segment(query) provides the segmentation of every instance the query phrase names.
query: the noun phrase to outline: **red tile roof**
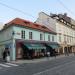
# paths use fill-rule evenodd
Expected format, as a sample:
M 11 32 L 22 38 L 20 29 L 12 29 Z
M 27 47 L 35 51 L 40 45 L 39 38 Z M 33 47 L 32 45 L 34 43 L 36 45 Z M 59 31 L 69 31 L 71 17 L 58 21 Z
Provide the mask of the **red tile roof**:
M 56 33 L 52 31 L 46 27 L 39 24 L 35 23 L 25 20 L 18 18 L 16 18 L 5 25 L 9 26 L 12 25 L 22 26 L 34 29 L 40 30 L 46 32 L 47 32 Z

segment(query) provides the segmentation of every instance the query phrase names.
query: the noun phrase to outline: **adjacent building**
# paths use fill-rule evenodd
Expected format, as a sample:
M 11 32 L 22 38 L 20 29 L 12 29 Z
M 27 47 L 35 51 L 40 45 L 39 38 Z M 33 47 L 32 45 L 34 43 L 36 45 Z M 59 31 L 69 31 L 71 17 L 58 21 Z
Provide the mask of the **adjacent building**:
M 10 59 L 13 60 L 27 58 L 42 56 L 46 56 L 45 55 L 47 51 L 51 51 L 53 48 L 53 50 L 59 47 L 58 43 L 56 41 L 56 33 L 54 31 L 50 30 L 50 27 L 49 29 L 45 26 L 38 24 L 25 20 L 19 18 L 15 18 L 15 19 L 6 24 L 5 24 L 4 28 L 0 31 L 0 58 L 2 58 L 2 54 L 5 49 L 5 48 L 9 48 L 10 54 Z
M 41 13 L 40 11 L 39 16 L 36 21 L 36 23 L 38 23 L 47 27 L 57 33 L 56 38 L 57 36 L 56 40 L 57 38 L 57 43 L 59 43 L 61 47 L 58 49 L 58 52 L 61 53 L 71 53 L 75 51 L 75 46 L 74 48 L 75 44 L 75 21 L 69 17 L 68 17 L 66 13 L 62 14 L 53 14 L 47 15 L 46 13 L 42 12 Z
M 0 23 L 0 29 L 1 31 L 4 25 L 1 21 Z

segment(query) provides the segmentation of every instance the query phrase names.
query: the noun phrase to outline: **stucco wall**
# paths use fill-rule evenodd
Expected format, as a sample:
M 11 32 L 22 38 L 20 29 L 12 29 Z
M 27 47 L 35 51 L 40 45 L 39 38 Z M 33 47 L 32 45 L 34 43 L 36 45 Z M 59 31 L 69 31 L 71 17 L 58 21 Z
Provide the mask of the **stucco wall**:
M 38 17 L 36 21 L 36 23 L 43 25 L 44 25 L 50 29 L 50 30 L 55 31 L 56 31 L 56 20 L 51 18 L 52 17 L 48 17 L 50 16 L 44 13 L 45 12 L 40 12 Z
M 12 37 L 13 27 L 10 27 L 0 32 L 0 42 L 11 39 Z
M 25 28 L 19 27 L 15 27 L 13 28 L 15 33 L 14 38 L 17 39 L 22 39 L 21 36 L 21 31 L 24 30 L 25 32 L 25 40 L 30 40 L 29 37 L 29 32 L 32 32 L 33 34 L 33 39 L 31 40 L 36 40 L 40 41 L 40 33 L 43 34 L 43 40 L 41 41 L 48 41 L 48 36 L 49 34 L 52 42 L 52 35 L 54 35 L 55 39 L 54 43 L 55 41 L 56 43 L 56 35 L 54 34 L 44 32 L 37 30 L 39 31 L 32 29 Z
M 75 40 L 74 42 L 75 38 L 75 30 L 74 30 L 69 27 L 68 27 L 65 25 L 61 23 L 58 23 L 57 21 L 56 26 L 57 37 L 57 41 L 60 43 L 64 43 L 64 41 L 66 41 L 66 43 L 71 45 L 75 44 Z M 61 34 L 61 42 L 59 42 L 59 34 Z M 65 39 L 64 38 L 65 36 Z M 68 42 L 68 40 L 69 40 L 69 41 Z

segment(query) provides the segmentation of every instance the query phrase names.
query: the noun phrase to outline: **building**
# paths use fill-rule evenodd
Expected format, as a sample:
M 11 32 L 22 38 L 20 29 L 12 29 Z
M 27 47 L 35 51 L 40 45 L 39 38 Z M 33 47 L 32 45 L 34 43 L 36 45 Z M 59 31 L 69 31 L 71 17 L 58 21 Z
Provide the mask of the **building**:
M 55 50 L 54 49 L 59 47 L 59 46 L 56 42 L 56 33 L 52 31 L 46 27 L 42 25 L 38 24 L 25 20 L 19 18 L 15 18 L 15 19 L 6 24 L 5 24 L 4 28 L 0 31 L 0 58 L 2 58 L 2 54 L 5 49 L 5 48 L 9 48 L 10 52 L 10 59 L 13 60 L 27 58 L 42 56 L 44 56 L 48 50 L 53 50 L 51 49 Z
M 0 31 L 3 27 L 4 26 L 2 22 L 0 22 Z
M 75 46 L 74 48 L 75 44 L 75 22 L 72 18 L 68 17 L 66 13 L 64 14 L 53 14 L 47 15 L 46 13 L 42 12 L 41 13 L 40 11 L 39 16 L 36 21 L 36 23 L 43 25 L 51 29 L 55 32 L 57 33 L 57 44 L 58 42 L 61 46 L 58 50 L 59 53 L 70 53 L 74 51 L 75 51 Z

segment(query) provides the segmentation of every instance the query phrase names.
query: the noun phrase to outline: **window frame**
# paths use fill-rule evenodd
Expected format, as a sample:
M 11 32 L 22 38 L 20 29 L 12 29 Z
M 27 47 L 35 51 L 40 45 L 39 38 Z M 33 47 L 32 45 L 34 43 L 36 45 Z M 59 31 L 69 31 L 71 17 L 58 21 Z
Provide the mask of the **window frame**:
M 25 39 L 25 30 L 21 30 L 21 38 L 24 39 Z
M 29 39 L 33 39 L 33 33 L 31 32 L 29 32 Z

